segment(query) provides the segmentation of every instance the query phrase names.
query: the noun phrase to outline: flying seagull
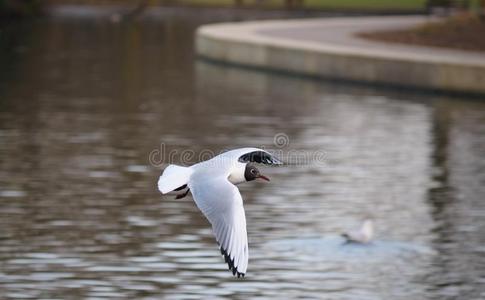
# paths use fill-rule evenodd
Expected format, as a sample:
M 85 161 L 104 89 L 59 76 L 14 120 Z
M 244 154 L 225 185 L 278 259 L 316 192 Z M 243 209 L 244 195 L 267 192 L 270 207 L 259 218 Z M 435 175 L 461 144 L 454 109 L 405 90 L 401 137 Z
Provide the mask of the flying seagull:
M 366 219 L 358 230 L 350 231 L 342 234 L 342 235 L 346 240 L 348 242 L 358 243 L 362 243 L 363 244 L 368 243 L 372 240 L 374 233 L 372 220 L 368 219 Z
M 170 165 L 164 170 L 158 181 L 158 188 L 163 195 L 172 192 L 178 193 L 177 198 L 183 198 L 191 191 L 196 204 L 211 224 L 215 236 L 221 252 L 229 268 L 236 277 L 244 277 L 248 264 L 248 244 L 245 215 L 242 197 L 236 185 L 241 183 L 257 179 L 270 180 L 266 176 L 262 175 L 253 163 L 260 163 L 268 165 L 281 165 L 282 162 L 266 151 L 256 148 L 240 148 L 223 153 L 209 160 L 198 163 L 189 167 Z

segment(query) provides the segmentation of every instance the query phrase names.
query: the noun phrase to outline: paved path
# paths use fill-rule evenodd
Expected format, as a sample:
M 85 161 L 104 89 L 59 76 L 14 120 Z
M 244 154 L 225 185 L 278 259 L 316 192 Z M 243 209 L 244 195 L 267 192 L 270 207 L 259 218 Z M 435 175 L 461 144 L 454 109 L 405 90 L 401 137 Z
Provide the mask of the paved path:
M 234 63 L 258 67 L 325 77 L 329 77 L 395 85 L 455 91 L 485 93 L 485 53 L 420 46 L 412 46 L 371 41 L 357 37 L 355 33 L 383 30 L 389 30 L 411 27 L 432 20 L 422 16 L 406 16 L 404 17 L 363 17 L 273 21 L 263 21 L 209 25 L 199 28 L 197 35 L 197 50 L 200 55 L 213 59 Z

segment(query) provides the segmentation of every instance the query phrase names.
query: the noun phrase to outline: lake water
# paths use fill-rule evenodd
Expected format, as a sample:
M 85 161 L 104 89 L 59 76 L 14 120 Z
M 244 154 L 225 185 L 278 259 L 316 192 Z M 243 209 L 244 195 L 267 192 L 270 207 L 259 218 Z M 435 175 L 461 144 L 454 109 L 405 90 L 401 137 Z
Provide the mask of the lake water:
M 132 23 L 112 23 L 101 15 L 73 9 L 52 18 L 9 25 L 0 32 L 0 299 L 292 299 L 484 299 L 485 291 L 485 103 L 479 99 L 454 98 L 353 86 L 235 68 L 197 60 L 193 53 L 193 33 L 196 26 L 209 22 L 237 20 L 251 17 L 251 13 L 166 10 L 149 13 L 147 17 Z M 252 182 L 240 186 L 247 215 L 250 258 L 246 279 L 234 279 L 220 256 L 207 221 L 198 210 L 190 196 L 176 201 L 173 196 L 161 197 L 155 185 L 164 162 L 194 162 L 208 153 L 244 146 L 266 147 L 292 163 L 282 167 L 260 167 L 273 180 L 269 183 Z M 368 245 L 344 244 L 340 233 L 358 226 L 368 216 L 375 221 L 376 240 Z M 284 12 L 268 17 L 285 17 Z

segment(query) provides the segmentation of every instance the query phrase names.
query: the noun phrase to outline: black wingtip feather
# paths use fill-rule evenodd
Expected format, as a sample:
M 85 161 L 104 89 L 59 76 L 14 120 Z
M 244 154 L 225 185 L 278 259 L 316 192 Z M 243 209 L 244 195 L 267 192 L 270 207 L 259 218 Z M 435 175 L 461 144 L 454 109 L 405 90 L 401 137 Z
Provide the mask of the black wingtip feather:
M 225 261 L 228 265 L 228 269 L 232 272 L 234 276 L 237 276 L 237 278 L 243 277 L 244 279 L 245 273 L 239 272 L 237 268 L 234 264 L 234 260 L 230 258 L 230 257 L 226 250 L 221 247 L 220 248 L 221 254 L 224 258 Z
M 281 165 L 284 163 L 278 159 L 270 154 L 263 151 L 252 151 L 254 152 L 247 153 L 241 156 L 240 156 L 238 160 L 243 163 L 252 162 L 260 163 L 270 165 Z

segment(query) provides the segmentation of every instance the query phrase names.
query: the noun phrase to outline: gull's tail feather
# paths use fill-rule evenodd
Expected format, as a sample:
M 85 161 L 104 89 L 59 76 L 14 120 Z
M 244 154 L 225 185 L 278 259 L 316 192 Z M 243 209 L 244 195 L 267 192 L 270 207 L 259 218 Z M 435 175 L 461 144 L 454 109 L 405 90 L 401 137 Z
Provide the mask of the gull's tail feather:
M 186 185 L 189 181 L 191 175 L 192 175 L 193 171 L 190 167 L 186 167 L 174 165 L 169 165 L 163 172 L 158 181 L 158 188 L 161 193 L 164 194 L 168 193 Z

